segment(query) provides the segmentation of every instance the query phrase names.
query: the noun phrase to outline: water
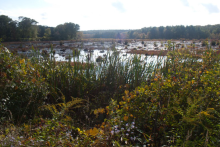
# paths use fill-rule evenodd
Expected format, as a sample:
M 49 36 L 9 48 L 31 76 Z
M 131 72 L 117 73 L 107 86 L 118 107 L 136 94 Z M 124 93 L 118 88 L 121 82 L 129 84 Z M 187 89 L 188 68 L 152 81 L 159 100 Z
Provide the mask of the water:
M 136 42 L 134 41 L 127 44 L 129 45 L 124 45 L 123 43 L 101 42 L 64 42 L 63 46 L 59 46 L 59 42 L 51 42 L 53 45 L 53 51 L 56 51 L 55 52 L 54 56 L 56 61 L 71 61 L 88 62 L 88 60 L 91 62 L 96 62 L 96 59 L 101 57 L 102 58 L 106 58 L 106 56 L 114 54 L 112 53 L 114 52 L 110 49 L 114 46 L 115 49 L 118 53 L 119 51 L 118 56 L 122 61 L 128 59 L 134 58 L 135 54 L 126 53 L 129 51 L 135 48 L 137 50 L 155 50 L 154 42 L 152 41 L 144 41 L 143 45 L 140 40 Z M 46 52 L 51 55 L 52 55 L 51 50 L 52 49 L 47 47 L 51 45 L 48 43 L 43 43 L 39 42 L 41 43 L 36 43 L 31 45 L 35 46 L 39 45 L 40 47 L 39 53 L 42 54 L 42 52 Z M 143 64 L 146 62 L 151 62 L 157 60 L 158 56 L 146 56 L 143 54 L 139 55 L 138 55 Z M 33 56 L 32 50 L 30 50 L 25 52 L 19 51 L 18 50 L 18 54 L 23 54 L 29 57 Z M 160 44 L 162 43 L 158 41 L 156 42 L 157 46 L 157 50 L 165 50 L 165 46 Z M 80 51 L 80 55 L 74 57 L 73 54 L 73 48 L 78 49 L 76 50 Z M 31 46 L 30 42 L 29 44 L 24 44 L 24 46 Z M 86 51 L 83 50 L 86 49 L 93 51 L 92 52 Z M 161 57 L 159 58 L 164 58 L 163 60 L 167 58 L 165 57 Z M 17 46 L 14 43 L 13 47 Z M 163 44 L 167 44 L 164 41 Z

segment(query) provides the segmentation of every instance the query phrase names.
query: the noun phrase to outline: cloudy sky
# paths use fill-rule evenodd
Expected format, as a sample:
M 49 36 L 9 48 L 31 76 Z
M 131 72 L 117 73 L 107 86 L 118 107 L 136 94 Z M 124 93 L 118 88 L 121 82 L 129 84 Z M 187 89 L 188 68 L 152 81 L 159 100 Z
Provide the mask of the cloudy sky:
M 110 29 L 139 29 L 145 27 L 161 26 L 186 25 L 197 25 L 220 24 L 220 0 L 0 0 L 0 15 L 6 15 L 14 20 L 18 20 L 18 16 L 23 16 L 28 17 L 34 19 L 40 23 L 37 24 L 51 26 L 55 27 L 59 24 L 62 24 L 66 22 L 71 22 L 76 23 L 80 25 L 80 30 L 87 30 Z

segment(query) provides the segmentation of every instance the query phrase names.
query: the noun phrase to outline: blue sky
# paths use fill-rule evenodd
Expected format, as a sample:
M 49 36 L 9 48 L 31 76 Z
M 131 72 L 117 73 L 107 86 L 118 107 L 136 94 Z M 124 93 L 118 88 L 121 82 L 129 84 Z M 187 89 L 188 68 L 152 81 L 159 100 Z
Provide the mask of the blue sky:
M 220 24 L 220 0 L 0 0 L 0 15 L 6 15 L 17 21 L 19 16 L 23 16 L 28 17 L 34 19 L 39 22 L 40 25 L 55 26 L 62 24 L 66 22 L 71 22 L 79 24 L 81 30 L 113 29 L 139 29 L 145 27 L 161 26 L 186 25 L 197 25 Z

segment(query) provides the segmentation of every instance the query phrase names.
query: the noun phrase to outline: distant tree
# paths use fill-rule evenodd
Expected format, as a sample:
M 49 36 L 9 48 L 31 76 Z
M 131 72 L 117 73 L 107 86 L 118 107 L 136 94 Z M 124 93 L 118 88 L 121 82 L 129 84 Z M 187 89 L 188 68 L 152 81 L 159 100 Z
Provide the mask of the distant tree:
M 157 28 L 156 27 L 152 27 L 154 28 L 151 28 L 150 32 L 150 36 L 148 36 L 152 39 L 158 39 L 159 37 L 159 33 Z
M 172 28 L 170 26 L 166 26 L 164 34 L 165 39 L 172 39 L 173 37 L 172 32 Z
M 66 24 L 61 24 L 56 27 L 55 30 L 55 38 L 58 40 L 64 40 L 75 39 L 76 37 L 77 32 L 80 28 L 81 27 L 77 24 L 71 23 L 64 23 Z
M 118 32 L 116 37 L 117 39 L 121 39 L 121 36 L 119 32 Z
M 159 38 L 163 39 L 164 37 L 164 28 L 165 27 L 161 26 L 158 28 Z
M 76 35 L 76 39 L 83 39 L 83 32 L 79 32 L 79 30 Z
M 37 36 L 37 24 L 38 22 L 36 20 L 21 16 L 20 15 L 19 20 L 18 26 L 21 36 L 21 38 L 36 38 Z
M 46 40 L 50 40 L 51 34 L 51 29 L 50 28 L 46 28 L 44 35 L 44 39 Z
M 17 23 L 17 22 L 12 20 L 12 19 L 5 15 L 0 15 L 0 38 L 2 38 L 4 42 L 5 41 L 16 40 L 17 35 L 16 31 L 17 33 L 17 27 L 16 29 Z
M 131 39 L 135 37 L 133 35 L 135 31 L 128 31 L 127 35 L 128 33 L 128 36 L 129 39 Z

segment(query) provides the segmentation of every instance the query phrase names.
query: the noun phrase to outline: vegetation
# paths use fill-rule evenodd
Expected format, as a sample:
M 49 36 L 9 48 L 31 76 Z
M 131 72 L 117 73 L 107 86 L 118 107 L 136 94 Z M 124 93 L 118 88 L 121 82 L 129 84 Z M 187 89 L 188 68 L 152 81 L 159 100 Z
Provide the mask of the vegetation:
M 152 146 L 218 146 L 220 135 L 219 119 L 220 115 L 220 107 L 219 103 L 220 89 L 220 63 L 219 65 L 220 57 L 211 49 L 206 50 L 200 57 L 192 55 L 189 50 L 184 49 L 178 50 L 171 50 L 164 61 L 159 55 L 156 61 L 148 63 L 142 63 L 141 59 L 135 54 L 132 58 L 128 58 L 124 60 L 120 59 L 117 53 L 109 54 L 97 63 L 93 63 L 88 60 L 86 64 L 77 60 L 73 62 L 56 62 L 54 56 L 47 56 L 41 57 L 39 52 L 33 48 L 33 57 L 29 58 L 20 57 L 9 52 L 2 46 L 0 46 L 0 117 L 0 145 L 3 146 L 115 146 L 141 146 L 145 145 Z M 80 53 L 73 50 L 73 54 L 77 57 Z M 52 47 L 50 54 L 54 53 Z
M 80 35 L 77 35 L 77 31 L 78 31 L 80 27 L 78 24 L 70 23 L 66 23 L 59 25 L 56 27 L 49 27 L 45 26 L 37 25 L 37 21 L 33 19 L 25 17 L 19 17 L 19 21 L 15 21 L 10 18 L 9 17 L 4 15 L 0 15 L 0 38 L 2 38 L 4 42 L 5 41 L 27 41 L 46 40 L 66 40 L 75 39 Z
M 205 38 L 219 39 L 220 35 L 220 26 L 219 24 L 217 25 L 197 26 L 169 26 L 163 27 L 165 26 L 155 27 L 146 27 L 136 30 L 101 30 L 93 31 L 95 30 L 89 31 L 83 31 L 85 39 L 86 38 L 108 38 L 127 39 L 207 39 Z
M 61 24 L 55 27 L 51 27 L 39 25 L 37 25 L 37 21 L 33 19 L 25 17 L 19 17 L 19 21 L 13 20 L 7 16 L 3 15 L 0 15 L 0 37 L 5 41 L 32 41 L 39 40 L 43 41 L 56 40 L 66 40 L 88 38 L 100 38 L 123 39 L 204 39 L 208 38 L 215 39 L 219 39 L 220 35 L 220 25 L 194 26 L 170 26 L 150 27 L 146 28 L 146 27 L 140 29 L 134 30 L 94 30 L 78 32 L 80 28 L 79 24 L 70 23 L 72 22 Z

